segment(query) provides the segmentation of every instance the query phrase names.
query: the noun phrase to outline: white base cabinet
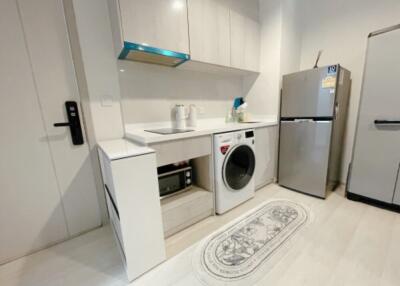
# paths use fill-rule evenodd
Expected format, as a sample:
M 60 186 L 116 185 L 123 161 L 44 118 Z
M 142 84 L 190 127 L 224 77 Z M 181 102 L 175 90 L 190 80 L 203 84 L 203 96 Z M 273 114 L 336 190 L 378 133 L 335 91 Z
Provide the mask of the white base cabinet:
M 129 281 L 131 281 L 162 262 L 166 259 L 164 237 L 158 186 L 156 156 L 154 151 L 146 147 L 137 147 L 143 149 L 145 153 L 129 152 L 123 156 L 116 156 L 111 151 L 110 144 L 105 143 L 100 145 L 99 156 L 103 177 L 105 192 L 110 219 L 110 223 L 113 229 L 124 263 Z M 135 145 L 125 141 L 124 146 L 134 149 Z M 118 140 L 110 143 L 120 143 L 125 140 Z
M 255 178 L 255 182 L 256 190 L 272 182 L 276 179 L 277 160 L 277 156 L 278 126 L 271 126 L 269 127 L 264 127 L 255 129 L 255 151 L 256 159 Z
M 211 155 L 212 149 L 212 140 L 211 136 L 202 136 L 200 137 L 189 138 L 183 139 L 170 141 L 150 144 L 149 146 L 156 151 L 157 157 L 157 166 L 162 166 L 196 158 Z

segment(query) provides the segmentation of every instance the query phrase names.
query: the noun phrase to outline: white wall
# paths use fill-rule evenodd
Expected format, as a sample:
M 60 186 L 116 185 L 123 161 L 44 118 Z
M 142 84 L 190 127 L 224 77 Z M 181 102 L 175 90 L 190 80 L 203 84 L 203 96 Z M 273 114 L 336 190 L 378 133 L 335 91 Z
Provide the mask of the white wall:
M 204 114 L 200 115 L 202 117 L 224 117 L 233 104 L 233 98 L 244 95 L 242 81 L 240 77 L 225 77 L 214 74 L 203 73 L 153 65 L 124 61 L 120 61 L 119 64 L 120 69 L 125 71 L 119 73 L 122 101 L 123 118 L 126 124 L 141 122 L 149 122 L 166 121 L 170 120 L 170 111 L 172 106 L 177 103 L 187 104 L 195 104 L 204 110 Z
M 300 16 L 303 20 L 301 31 L 302 42 L 301 47 L 301 69 L 312 68 L 318 50 L 324 50 L 322 57 L 320 61 L 320 66 L 339 63 L 351 71 L 352 75 L 352 87 L 347 130 L 344 149 L 344 159 L 342 167 L 342 182 L 346 180 L 347 167 L 351 157 L 351 152 L 355 130 L 356 121 L 362 78 L 365 54 L 367 43 L 367 35 L 371 32 L 382 28 L 400 23 L 400 0 L 337 0 L 333 1 L 323 0 L 302 0 L 302 8 L 299 12 Z
M 74 60 L 77 72 L 78 82 L 83 103 L 89 105 L 84 107 L 86 107 L 87 115 L 84 119 L 92 121 L 88 127 L 92 130 L 95 141 L 119 138 L 123 136 L 123 128 L 120 104 L 120 90 L 118 80 L 117 66 L 113 46 L 111 27 L 108 10 L 107 0 L 87 0 L 83 1 L 73 0 L 65 0 L 67 15 L 71 37 L 72 48 L 74 55 Z M 111 104 L 104 104 L 104 102 L 111 102 Z
M 302 5 L 301 0 L 281 0 L 281 25 L 282 29 L 281 44 L 281 53 L 280 76 L 298 71 L 300 67 L 301 53 L 301 24 L 302 16 L 297 12 L 301 9 Z
M 75 0 L 63 0 L 64 4 L 72 51 L 84 118 L 83 119 L 91 151 L 91 158 L 94 171 L 99 202 L 103 222 L 107 221 L 107 211 L 97 152 L 97 141 L 119 138 L 123 137 L 124 133 L 120 102 L 120 89 L 118 80 L 117 63 L 114 53 L 110 22 L 107 1 L 105 0 L 87 0 L 83 1 Z M 104 99 L 111 104 L 104 104 Z
M 259 15 L 261 28 L 260 68 L 260 75 L 251 88 L 246 98 L 249 104 L 251 113 L 277 115 L 279 106 L 280 74 L 281 39 L 282 26 L 281 21 L 282 17 L 281 12 L 281 5 L 278 0 L 274 0 L 272 1 L 260 1 L 259 9 L 260 9 Z M 250 85 L 252 82 L 250 79 Z
M 300 5 L 299 0 L 260 0 L 260 8 L 259 15 L 261 27 L 261 36 L 260 75 L 251 88 L 247 96 L 247 100 L 250 104 L 250 110 L 257 114 L 279 115 L 281 80 L 283 74 L 294 72 L 299 70 L 301 41 L 300 32 L 300 16 L 298 10 Z

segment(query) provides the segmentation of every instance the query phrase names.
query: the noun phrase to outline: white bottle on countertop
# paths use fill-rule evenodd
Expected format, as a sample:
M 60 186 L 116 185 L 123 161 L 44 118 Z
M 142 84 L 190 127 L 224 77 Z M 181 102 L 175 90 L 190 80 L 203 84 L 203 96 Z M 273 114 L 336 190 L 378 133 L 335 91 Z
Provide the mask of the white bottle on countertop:
M 188 126 L 192 127 L 196 127 L 197 125 L 197 109 L 196 105 L 192 104 L 189 107 L 189 113 L 188 122 Z
M 178 104 L 174 106 L 175 120 L 175 126 L 173 126 L 177 129 L 185 129 L 186 127 L 186 117 L 187 119 L 186 113 L 186 109 L 184 105 L 182 104 Z

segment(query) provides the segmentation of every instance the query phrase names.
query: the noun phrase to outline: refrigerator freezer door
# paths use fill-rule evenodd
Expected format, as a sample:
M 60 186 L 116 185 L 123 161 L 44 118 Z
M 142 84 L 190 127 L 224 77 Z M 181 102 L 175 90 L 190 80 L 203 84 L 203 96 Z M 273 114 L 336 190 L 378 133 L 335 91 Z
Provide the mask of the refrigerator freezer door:
M 279 174 L 278 176 L 279 184 L 285 187 L 323 198 L 326 196 L 326 191 L 330 144 L 332 125 L 332 121 L 281 121 L 280 141 L 279 164 Z
M 353 152 L 352 166 L 348 188 L 349 192 L 384 202 L 400 204 L 399 181 L 397 183 L 397 189 L 395 194 L 396 183 L 400 159 L 400 122 L 400 95 L 399 91 L 400 59 L 399 53 L 400 45 L 400 30 L 391 32 L 372 37 L 369 40 L 359 114 Z
M 308 117 L 332 117 L 334 113 L 336 86 L 336 79 L 338 72 L 339 66 L 331 66 L 322 68 L 304 71 L 283 76 L 281 106 L 281 117 L 297 118 Z

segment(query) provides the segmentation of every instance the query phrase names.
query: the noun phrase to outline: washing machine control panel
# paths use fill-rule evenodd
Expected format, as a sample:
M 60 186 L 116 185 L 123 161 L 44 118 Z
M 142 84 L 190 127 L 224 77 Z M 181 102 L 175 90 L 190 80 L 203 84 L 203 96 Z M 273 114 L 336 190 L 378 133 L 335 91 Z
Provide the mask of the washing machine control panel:
M 245 134 L 246 138 L 254 138 L 254 131 L 246 131 Z

